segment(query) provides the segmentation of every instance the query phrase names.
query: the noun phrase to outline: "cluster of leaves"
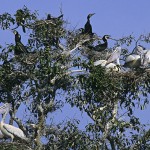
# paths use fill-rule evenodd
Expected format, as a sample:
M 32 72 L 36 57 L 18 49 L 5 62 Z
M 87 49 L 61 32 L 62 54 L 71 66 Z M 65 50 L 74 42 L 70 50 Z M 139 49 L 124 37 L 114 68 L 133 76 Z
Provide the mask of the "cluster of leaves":
M 14 55 L 15 45 L 11 44 L 2 49 L 1 57 L 0 76 L 0 94 L 1 102 L 8 102 L 12 104 L 10 124 L 15 121 L 18 125 L 30 138 L 35 140 L 29 144 L 31 148 L 38 149 L 86 149 L 129 149 L 129 147 L 140 149 L 143 145 L 145 149 L 149 149 L 149 131 L 146 130 L 134 114 L 133 110 L 137 107 L 137 102 L 142 109 L 148 102 L 148 96 L 150 92 L 150 87 L 149 72 L 143 69 L 120 73 L 116 72 L 106 72 L 106 70 L 100 66 L 94 67 L 90 60 L 86 61 L 82 59 L 82 52 L 88 53 L 83 48 L 81 53 L 75 57 L 75 55 L 71 56 L 71 52 L 75 50 L 80 52 L 78 48 L 83 47 L 98 40 L 98 35 L 92 38 L 87 35 L 83 35 L 80 30 L 71 31 L 66 28 L 67 22 L 62 19 L 64 18 L 40 19 L 39 20 L 37 12 L 31 12 L 25 7 L 22 9 L 18 10 L 14 16 L 21 18 L 16 20 L 16 18 L 7 13 L 0 16 L 0 27 L 4 30 L 11 30 L 18 29 L 19 25 L 27 29 L 29 34 L 28 38 L 28 42 L 25 46 L 29 53 Z M 77 107 L 81 111 L 86 112 L 91 119 L 91 123 L 86 126 L 85 131 L 78 130 L 79 121 L 67 122 L 66 124 L 52 125 L 50 121 L 48 123 L 49 118 L 48 113 L 52 113 L 63 107 L 63 100 L 59 100 L 59 96 L 63 96 L 67 93 L 66 101 L 73 107 Z M 26 116 L 25 124 L 23 125 L 22 121 L 14 117 L 22 103 L 26 106 L 27 110 L 31 117 Z M 130 45 L 135 39 L 131 36 L 118 40 L 117 43 Z M 83 69 L 86 73 L 78 73 L 71 75 L 73 68 Z M 126 120 L 122 119 L 123 116 L 121 112 L 128 116 Z M 43 136 L 47 144 L 43 144 L 41 140 Z M 9 144 L 4 143 L 3 147 L 7 148 Z M 143 39 L 149 39 L 145 35 Z M 15 144 L 12 147 L 14 146 L 19 147 L 19 145 Z

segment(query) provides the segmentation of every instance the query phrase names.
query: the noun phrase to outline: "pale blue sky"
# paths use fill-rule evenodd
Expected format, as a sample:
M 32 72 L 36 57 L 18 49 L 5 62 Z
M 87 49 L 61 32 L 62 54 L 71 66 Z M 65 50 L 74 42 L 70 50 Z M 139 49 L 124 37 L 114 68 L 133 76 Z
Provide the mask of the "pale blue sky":
M 91 19 L 91 23 L 93 27 L 93 32 L 97 33 L 99 36 L 103 36 L 104 34 L 108 34 L 115 38 L 120 38 L 127 35 L 134 34 L 137 38 L 141 34 L 145 34 L 149 33 L 150 27 L 150 0 L 6 0 L 1 2 L 0 14 L 7 12 L 14 14 L 16 10 L 22 8 L 25 4 L 31 11 L 38 10 L 41 18 L 45 18 L 47 13 L 51 13 L 54 16 L 59 16 L 61 7 L 64 14 L 64 19 L 67 19 L 71 23 L 68 27 L 75 27 L 79 28 L 83 27 L 86 21 L 87 14 L 92 13 L 96 13 Z M 12 36 L 14 35 L 9 35 L 4 32 L 0 31 L 1 38 L 0 39 L 0 43 L 5 41 L 7 43 L 12 42 Z M 148 112 L 150 115 L 150 105 L 145 114 L 143 110 L 137 115 L 141 116 L 143 121 L 147 122 L 148 118 L 146 115 Z M 146 44 L 146 48 L 150 48 L 150 44 Z M 68 108 L 68 113 L 70 112 Z M 73 112 L 77 114 L 77 112 Z

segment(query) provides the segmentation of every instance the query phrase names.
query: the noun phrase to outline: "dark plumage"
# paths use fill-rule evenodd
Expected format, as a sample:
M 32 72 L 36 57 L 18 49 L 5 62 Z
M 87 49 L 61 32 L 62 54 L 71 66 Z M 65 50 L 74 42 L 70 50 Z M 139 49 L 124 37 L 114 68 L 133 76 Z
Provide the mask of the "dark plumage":
M 53 17 L 49 14 L 48 13 L 47 18 L 46 20 L 50 20 L 55 21 L 60 19 L 63 18 L 63 14 L 57 17 Z
M 15 35 L 15 44 L 16 42 L 14 53 L 16 54 L 14 55 L 19 55 L 24 53 L 28 53 L 27 49 L 26 48 L 22 43 L 21 41 L 21 37 L 19 33 L 15 30 L 13 32 Z
M 94 48 L 94 46 L 90 46 L 89 44 L 88 48 L 92 49 L 92 50 L 100 52 L 105 50 L 108 46 L 107 38 L 108 40 L 110 37 L 110 35 L 104 35 L 102 39 L 104 42 L 104 43 L 96 45 Z
M 90 13 L 87 17 L 87 21 L 84 27 L 84 31 L 83 32 L 84 34 L 88 34 L 93 35 L 92 31 L 92 27 L 90 23 L 90 19 L 95 13 L 91 14 Z

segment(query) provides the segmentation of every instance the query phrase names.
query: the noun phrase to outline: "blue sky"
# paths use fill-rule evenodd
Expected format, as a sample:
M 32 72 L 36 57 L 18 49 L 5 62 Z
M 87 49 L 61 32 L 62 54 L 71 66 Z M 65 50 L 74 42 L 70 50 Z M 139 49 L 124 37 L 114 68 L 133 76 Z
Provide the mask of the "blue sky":
M 118 38 L 132 34 L 137 37 L 141 34 L 148 34 L 150 29 L 150 0 L 6 0 L 1 2 L 1 6 L 0 13 L 1 14 L 5 12 L 13 13 L 14 14 L 16 10 L 22 8 L 25 4 L 31 11 L 38 10 L 41 18 L 45 18 L 47 13 L 51 13 L 54 16 L 60 16 L 60 9 L 61 7 L 64 14 L 64 19 L 67 19 L 70 23 L 69 27 L 72 28 L 76 26 L 79 28 L 83 27 L 86 21 L 87 14 L 92 13 L 96 13 L 91 19 L 91 23 L 93 27 L 93 32 L 97 33 L 99 36 L 103 36 L 104 34 L 108 34 L 117 39 Z M 1 38 L 0 39 L 0 43 L 5 41 L 7 43 L 12 42 L 13 35 L 6 34 L 6 32 L 0 31 Z M 141 111 L 137 114 L 142 117 L 141 119 L 146 122 L 148 119 L 145 114 L 150 113 L 150 105 L 146 111 Z M 74 116 L 79 116 L 75 109 L 74 111 Z M 150 48 L 150 44 L 146 44 L 146 48 Z M 69 114 L 71 112 L 67 109 Z

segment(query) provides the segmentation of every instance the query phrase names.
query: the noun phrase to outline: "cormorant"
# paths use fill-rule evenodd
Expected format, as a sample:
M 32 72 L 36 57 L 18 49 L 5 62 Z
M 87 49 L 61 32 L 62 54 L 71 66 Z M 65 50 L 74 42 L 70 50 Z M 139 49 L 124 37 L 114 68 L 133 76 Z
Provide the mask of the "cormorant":
M 84 27 L 84 34 L 86 34 L 93 35 L 92 31 L 92 27 L 90 23 L 90 18 L 96 13 L 91 13 L 93 14 L 89 14 L 87 17 L 87 21 Z
M 55 21 L 60 19 L 63 18 L 63 14 L 57 17 L 52 17 L 50 13 L 49 15 L 48 13 L 47 18 L 46 20 L 50 20 Z
M 21 40 L 21 36 L 15 29 L 13 32 L 15 35 L 15 44 L 16 42 L 14 53 L 15 55 L 19 55 L 25 53 L 29 53 L 24 45 L 22 44 Z
M 25 33 L 26 32 L 25 29 L 25 25 L 24 27 L 25 21 L 24 14 L 23 10 L 19 9 L 20 10 L 17 10 L 15 17 L 16 15 L 16 21 L 18 26 L 22 26 L 23 32 Z
M 108 46 L 107 38 L 108 39 L 110 39 L 110 35 L 104 35 L 102 39 L 104 42 L 104 43 L 96 45 L 94 48 L 94 46 L 90 46 L 89 44 L 88 48 L 89 48 L 96 51 L 100 52 L 105 50 Z

